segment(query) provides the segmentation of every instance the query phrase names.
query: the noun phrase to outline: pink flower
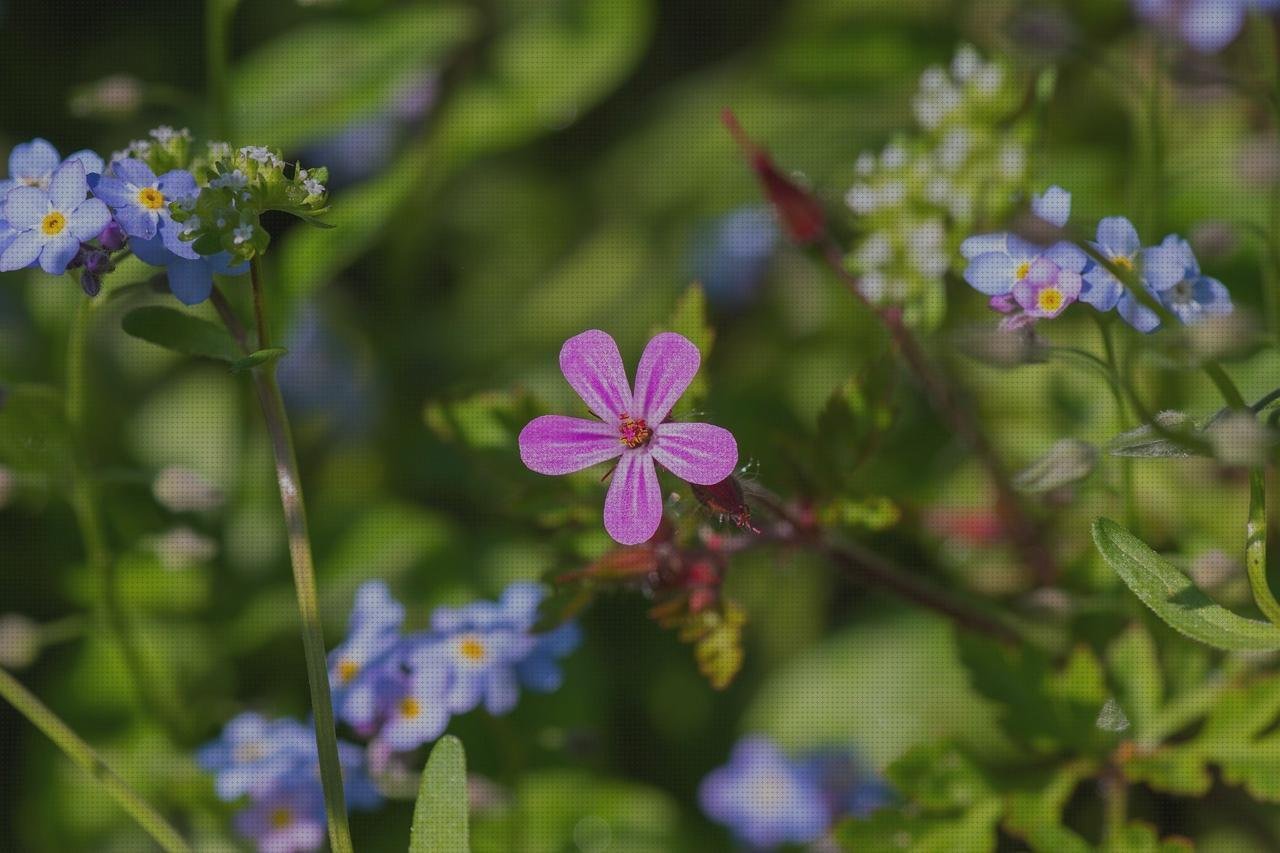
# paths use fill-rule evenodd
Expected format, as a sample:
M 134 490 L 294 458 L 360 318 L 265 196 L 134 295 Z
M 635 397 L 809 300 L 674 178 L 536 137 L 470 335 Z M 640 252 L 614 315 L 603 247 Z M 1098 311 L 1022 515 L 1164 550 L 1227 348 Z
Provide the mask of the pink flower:
M 732 474 L 738 459 L 736 440 L 728 430 L 710 424 L 667 421 L 668 415 L 697 372 L 701 357 L 695 345 L 675 332 L 659 334 L 650 341 L 641 358 L 632 392 L 616 342 L 604 331 L 589 330 L 566 341 L 560 353 L 560 367 L 565 377 L 599 421 L 548 414 L 528 423 L 519 436 L 521 458 L 529 469 L 545 475 L 566 475 L 618 457 L 605 503 L 604 516 L 606 530 L 619 543 L 630 546 L 648 541 L 657 530 L 663 514 L 663 501 L 654 462 L 687 482 L 698 485 L 717 484 Z

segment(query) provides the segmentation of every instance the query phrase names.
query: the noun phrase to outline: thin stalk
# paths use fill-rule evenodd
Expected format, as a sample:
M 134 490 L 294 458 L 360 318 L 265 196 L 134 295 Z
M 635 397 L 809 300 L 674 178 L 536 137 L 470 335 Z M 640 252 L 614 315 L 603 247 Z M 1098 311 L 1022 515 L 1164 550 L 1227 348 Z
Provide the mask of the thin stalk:
M 1097 323 L 1105 354 L 1105 361 L 1109 378 L 1108 384 L 1113 396 L 1116 407 L 1117 425 L 1121 433 L 1128 431 L 1131 427 L 1115 348 L 1110 329 L 1109 321 L 1097 312 L 1090 312 Z M 1127 526 L 1132 530 L 1136 529 L 1138 519 L 1133 480 L 1133 459 L 1125 457 L 1121 459 L 1122 482 Z
M 162 699 L 157 680 L 152 677 L 118 593 L 116 578 L 116 561 L 109 544 L 101 513 L 95 478 L 88 460 L 87 448 L 91 443 L 88 418 L 88 338 L 92 325 L 94 300 L 83 300 L 77 311 L 68 337 L 65 395 L 65 412 L 76 440 L 75 473 L 68 498 L 83 542 L 86 561 L 99 585 L 98 605 L 105 625 L 124 660 L 142 704 L 173 733 L 182 734 L 186 727 L 181 715 L 175 711 L 177 703 Z
M 1262 612 L 1273 623 L 1280 627 L 1280 606 L 1271 590 L 1267 574 L 1267 540 L 1268 520 L 1267 516 L 1265 475 L 1262 469 L 1256 468 L 1250 472 L 1250 502 L 1245 553 L 1248 577 L 1255 601 Z
M 88 773 L 157 843 L 167 853 L 191 853 L 192 848 L 181 835 L 98 755 L 95 750 L 6 670 L 0 668 L 0 696 L 8 702 L 25 718 L 48 737 L 76 764 Z
M 353 849 L 348 824 L 326 661 L 326 650 L 319 616 L 318 599 L 306 512 L 296 454 L 286 409 L 275 375 L 274 363 L 254 368 L 254 380 L 275 459 L 276 473 L 287 532 L 296 593 L 302 625 L 302 634 L 332 853 L 352 853 Z M 271 347 L 270 335 L 259 261 L 255 258 L 251 263 L 251 280 L 259 349 Z
M 229 138 L 232 134 L 231 104 L 228 67 L 229 35 L 231 20 L 238 0 L 205 0 L 205 53 L 209 118 L 209 124 L 214 136 Z

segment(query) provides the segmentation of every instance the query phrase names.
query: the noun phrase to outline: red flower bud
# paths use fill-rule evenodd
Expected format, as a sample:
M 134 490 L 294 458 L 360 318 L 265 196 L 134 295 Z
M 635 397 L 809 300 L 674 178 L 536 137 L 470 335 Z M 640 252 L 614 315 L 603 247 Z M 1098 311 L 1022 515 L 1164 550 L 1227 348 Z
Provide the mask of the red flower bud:
M 731 110 L 724 110 L 722 120 L 743 150 L 762 185 L 765 194 L 792 240 L 801 245 L 812 245 L 825 236 L 825 214 L 821 205 L 815 197 L 783 174 L 773 162 L 768 153 L 753 142 L 746 134 Z

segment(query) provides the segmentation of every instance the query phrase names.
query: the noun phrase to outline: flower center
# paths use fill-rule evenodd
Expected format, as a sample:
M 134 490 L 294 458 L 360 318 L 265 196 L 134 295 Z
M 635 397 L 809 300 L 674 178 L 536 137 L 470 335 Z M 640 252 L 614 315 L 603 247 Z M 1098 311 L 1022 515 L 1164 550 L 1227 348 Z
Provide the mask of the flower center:
M 50 181 L 50 176 L 46 175 L 45 176 L 27 177 L 18 179 L 18 183 L 30 187 L 34 187 L 42 189 L 46 189 Z
M 416 699 L 412 697 L 405 697 L 399 704 L 399 710 L 401 715 L 408 719 L 413 719 L 419 716 L 422 711 L 421 703 Z
M 633 449 L 646 445 L 651 440 L 653 433 L 644 419 L 636 419 L 622 412 L 619 430 L 619 441 L 628 448 Z
M 1016 267 L 1015 273 L 1015 277 L 1018 281 L 1024 279 L 1030 271 L 1032 264 L 1030 260 L 1025 260 Z
M 1062 292 L 1056 288 L 1047 288 L 1040 291 L 1037 297 L 1037 306 L 1040 310 L 1048 312 L 1056 312 L 1062 307 L 1064 299 Z
M 458 645 L 458 651 L 461 656 L 472 662 L 479 662 L 485 659 L 487 652 L 486 647 L 480 639 L 472 635 L 462 638 Z
M 1128 272 L 1133 271 L 1134 267 L 1133 261 L 1129 256 L 1120 255 L 1111 258 L 1113 264 L 1122 269 Z
M 345 683 L 353 679 L 358 673 L 360 668 L 358 663 L 349 659 L 343 659 L 338 664 L 337 670 L 340 682 Z
M 286 808 L 278 808 L 271 813 L 270 818 L 270 823 L 273 828 L 278 830 L 286 828 L 291 824 L 293 819 L 291 811 Z
M 146 187 L 139 190 L 137 197 L 138 202 L 142 207 L 153 211 L 161 209 L 165 202 L 165 196 L 158 189 L 150 187 Z
M 65 215 L 58 211 L 50 211 L 43 219 L 41 223 L 41 229 L 44 234 L 50 236 L 55 236 L 61 233 L 65 229 L 67 222 Z

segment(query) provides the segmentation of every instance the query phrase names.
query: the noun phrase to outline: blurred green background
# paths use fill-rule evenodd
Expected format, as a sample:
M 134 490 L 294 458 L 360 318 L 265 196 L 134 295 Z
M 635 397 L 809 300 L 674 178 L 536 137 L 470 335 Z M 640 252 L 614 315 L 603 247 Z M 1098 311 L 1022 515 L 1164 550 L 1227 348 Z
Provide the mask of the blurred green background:
M 1028 80 L 1049 59 L 1063 64 L 1030 154 L 1030 185 L 1071 188 L 1081 221 L 1127 212 L 1150 239 L 1211 220 L 1262 218 L 1264 196 L 1240 165 L 1258 143 L 1255 111 L 1227 91 L 1183 95 L 1167 121 L 1166 203 L 1153 222 L 1126 84 L 1141 88 L 1141 63 L 1123 61 L 1137 38 L 1127 4 L 838 0 L 498 0 L 474 6 L 368 0 L 304 4 L 243 0 L 229 32 L 232 143 L 269 145 L 332 171 L 334 231 L 274 222 L 267 271 L 275 321 L 290 352 L 281 366 L 311 508 L 327 639 L 338 642 L 357 583 L 385 577 L 421 627 L 431 606 L 496 595 L 508 581 L 575 570 L 609 548 L 598 518 L 601 489 L 590 480 L 548 485 L 520 467 L 513 432 L 531 413 L 575 410 L 555 362 L 562 340 L 588 327 L 610 331 L 630 364 L 695 278 L 706 290 L 716 346 L 704 364 L 709 419 L 732 428 L 760 483 L 787 496 L 806 495 L 805 445 L 833 391 L 882 364 L 887 341 L 874 321 L 822 267 L 784 243 L 719 115 L 726 107 L 837 209 L 858 154 L 913 126 L 910 98 L 925 67 L 948 62 L 961 40 L 1008 58 Z M 525 696 L 509 719 L 455 719 L 473 769 L 515 800 L 479 817 L 477 849 L 582 850 L 584 817 L 605 818 L 616 850 L 729 850 L 728 836 L 698 813 L 695 788 L 743 732 L 764 730 L 794 749 L 839 742 L 881 768 L 912 744 L 945 736 L 997 756 L 1012 749 L 961 667 L 947 623 L 844 580 L 818 558 L 764 549 L 735 560 L 728 591 L 749 610 L 744 672 L 723 693 L 702 681 L 688 648 L 649 621 L 641 595 L 603 596 L 583 618 L 587 640 L 568 662 L 566 686 L 553 696 Z M 227 814 L 188 756 L 242 708 L 305 717 L 307 694 L 283 533 L 265 437 L 247 383 L 217 366 L 180 358 L 120 334 L 116 304 L 97 317 L 92 382 L 95 446 L 122 599 L 141 635 L 143 651 L 182 714 L 164 723 L 139 704 L 120 657 L 89 614 L 21 677 L 207 849 L 235 849 Z M 161 123 L 212 136 L 203 4 L 176 0 L 102 4 L 7 0 L 0 28 L 0 70 L 7 81 L 0 145 L 45 136 L 64 153 L 89 146 L 106 155 Z M 895 423 L 860 474 L 854 497 L 890 495 L 907 520 L 869 541 L 907 567 L 960 589 L 1025 606 L 1028 588 L 1005 551 L 919 529 L 931 509 L 982 509 L 988 498 L 979 470 L 909 385 L 897 394 Z M 0 851 L 144 850 L 138 830 L 6 706 L 0 717 Z M 1057 361 L 1002 371 L 952 357 L 1010 467 L 1026 466 L 1064 435 L 1103 444 L 1115 432 L 1115 413 L 1098 377 Z M 0 608 L 46 623 L 91 612 L 97 594 L 70 510 L 35 477 L 20 480 L 0 512 Z M 1247 496 L 1243 479 L 1207 464 L 1152 461 L 1135 466 L 1148 541 L 1177 546 L 1187 563 L 1223 552 L 1226 603 L 1246 601 L 1237 566 Z M 23 272 L 0 279 L 0 382 L 62 382 L 64 337 L 81 295 L 71 282 Z M 1068 591 L 1101 605 L 1072 625 L 1084 643 L 1113 635 L 1138 609 L 1091 550 L 1088 520 L 1117 506 L 1108 471 L 1042 512 L 1051 518 Z M 1222 808 L 1191 809 L 1148 796 L 1146 814 L 1220 849 L 1247 849 L 1275 836 L 1273 811 L 1249 812 L 1260 827 L 1239 827 L 1231 794 Z M 227 496 L 221 508 L 173 514 L 152 496 L 154 476 L 174 464 L 197 470 Z M 1261 310 L 1255 249 L 1240 229 L 1222 251 L 1201 257 L 1244 307 Z M 360 851 L 404 850 L 411 804 L 353 819 Z M 1153 367 L 1144 386 L 1161 408 L 1213 411 L 1212 389 Z M 977 294 L 953 282 L 937 351 L 955 357 L 949 335 L 974 322 L 994 323 Z M 1230 368 L 1251 399 L 1274 387 L 1278 357 L 1265 353 Z M 1077 313 L 1053 325 L 1053 339 L 1096 350 L 1095 329 Z M 200 538 L 195 552 L 162 538 L 179 527 Z

